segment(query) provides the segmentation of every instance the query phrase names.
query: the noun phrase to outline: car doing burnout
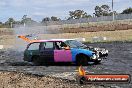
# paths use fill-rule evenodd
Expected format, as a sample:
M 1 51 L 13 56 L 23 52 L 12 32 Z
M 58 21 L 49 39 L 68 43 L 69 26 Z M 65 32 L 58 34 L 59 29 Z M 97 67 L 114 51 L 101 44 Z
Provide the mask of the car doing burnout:
M 97 52 L 90 48 L 78 41 L 73 39 L 54 39 L 50 40 L 37 40 L 33 42 L 30 42 L 27 47 L 25 51 L 24 52 L 24 61 L 33 62 L 34 64 L 39 65 L 43 63 L 60 62 L 72 62 L 77 64 L 78 65 L 87 65 L 89 61 L 90 62 L 98 63 L 102 60 L 99 56 Z M 107 54 L 106 52 L 105 54 Z

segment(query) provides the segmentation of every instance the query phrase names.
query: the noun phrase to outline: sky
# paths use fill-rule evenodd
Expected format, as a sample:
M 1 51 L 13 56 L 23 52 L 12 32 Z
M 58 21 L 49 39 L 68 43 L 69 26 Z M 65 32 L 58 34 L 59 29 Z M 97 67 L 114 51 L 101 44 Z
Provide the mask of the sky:
M 69 11 L 72 11 L 78 9 L 84 10 L 86 12 L 91 15 L 95 12 L 94 11 L 95 6 L 99 5 L 100 6 L 104 4 L 106 4 L 110 6 L 111 8 L 111 1 L 113 0 L 0 0 L 0 22 L 4 22 L 8 20 L 8 18 L 12 17 L 13 18 L 16 20 L 22 20 L 20 19 L 24 16 L 22 15 L 27 15 L 27 16 L 32 18 L 33 20 L 40 21 L 45 17 L 57 16 L 58 17 L 64 20 L 69 17 Z M 132 0 L 114 0 L 114 10 L 118 12 L 119 14 L 123 10 L 127 8 L 132 7 Z

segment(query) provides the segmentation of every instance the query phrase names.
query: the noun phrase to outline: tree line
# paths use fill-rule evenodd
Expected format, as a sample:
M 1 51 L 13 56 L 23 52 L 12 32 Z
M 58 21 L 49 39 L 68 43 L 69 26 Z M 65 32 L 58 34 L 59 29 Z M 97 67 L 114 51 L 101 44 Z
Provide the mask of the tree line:
M 69 18 L 68 16 L 67 20 L 75 19 L 86 18 L 95 17 L 108 16 L 112 16 L 113 12 L 114 12 L 115 15 L 122 14 L 131 14 L 132 12 L 132 8 L 130 7 L 126 9 L 125 9 L 120 13 L 115 12 L 117 11 L 113 11 L 109 8 L 111 7 L 107 5 L 103 5 L 99 6 L 96 6 L 94 9 L 95 13 L 94 11 L 93 16 L 88 14 L 88 13 L 83 10 L 79 10 L 69 11 Z M 6 27 L 4 28 L 10 28 L 14 26 L 14 24 L 17 25 L 26 25 L 35 24 L 39 24 L 39 23 L 33 20 L 31 20 L 33 19 L 26 16 L 28 15 L 24 15 L 20 21 L 15 21 L 14 18 L 10 18 L 4 23 L 0 22 L 0 28 Z M 48 21 L 60 21 L 61 19 L 55 16 L 50 16 L 52 17 L 46 17 L 42 19 L 41 23 L 44 23 Z

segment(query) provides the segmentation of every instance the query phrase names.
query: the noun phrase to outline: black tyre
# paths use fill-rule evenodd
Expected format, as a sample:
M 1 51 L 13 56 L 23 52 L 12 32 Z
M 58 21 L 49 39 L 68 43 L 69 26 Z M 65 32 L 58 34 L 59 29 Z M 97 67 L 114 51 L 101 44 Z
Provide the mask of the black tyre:
M 84 66 L 88 65 L 88 57 L 85 55 L 78 55 L 77 57 L 77 61 L 76 62 L 79 67 L 81 65 Z
M 34 56 L 32 59 L 33 64 L 36 66 L 37 66 L 41 65 L 39 56 Z

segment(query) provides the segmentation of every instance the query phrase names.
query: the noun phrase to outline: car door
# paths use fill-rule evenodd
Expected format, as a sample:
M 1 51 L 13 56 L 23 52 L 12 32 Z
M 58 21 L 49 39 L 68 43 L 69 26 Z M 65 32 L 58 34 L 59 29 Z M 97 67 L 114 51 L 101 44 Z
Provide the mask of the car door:
M 42 61 L 45 62 L 54 62 L 54 47 L 53 42 L 42 42 L 40 45 L 40 56 Z
M 56 47 L 57 44 L 57 48 L 55 48 L 54 52 L 54 61 L 57 62 L 72 62 L 72 57 L 71 50 L 69 49 L 65 50 L 67 49 L 62 49 L 59 44 L 60 43 L 62 42 L 55 42 L 56 44 L 54 44 L 55 46 Z
M 32 61 L 32 57 L 35 56 L 39 56 L 39 47 L 40 43 L 38 42 L 34 43 L 30 43 L 27 47 L 27 48 L 24 52 L 24 60 L 27 61 Z

